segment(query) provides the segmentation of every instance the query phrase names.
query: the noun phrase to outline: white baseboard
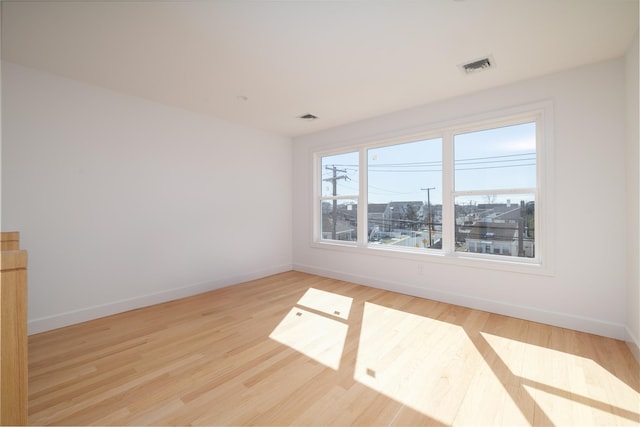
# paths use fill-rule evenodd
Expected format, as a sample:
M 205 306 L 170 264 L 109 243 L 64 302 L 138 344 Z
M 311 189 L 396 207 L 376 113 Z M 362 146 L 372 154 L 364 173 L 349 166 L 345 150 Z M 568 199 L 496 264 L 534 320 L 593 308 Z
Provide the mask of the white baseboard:
M 325 269 L 307 265 L 293 264 L 294 270 L 327 277 L 391 291 L 438 301 L 522 319 L 594 334 L 624 341 L 626 334 L 624 325 L 606 321 L 563 313 L 549 311 L 537 308 L 510 304 L 504 302 L 454 293 L 385 280 L 381 280 L 373 277 L 367 277 L 339 271 Z
M 28 325 L 28 333 L 31 335 L 115 314 L 191 296 L 217 289 L 253 280 L 292 270 L 292 265 L 287 264 L 231 277 L 167 290 L 155 293 L 84 308 L 35 319 L 29 320 Z
M 625 341 L 636 361 L 640 364 L 640 340 L 632 332 L 627 326 L 624 331 L 626 332 Z

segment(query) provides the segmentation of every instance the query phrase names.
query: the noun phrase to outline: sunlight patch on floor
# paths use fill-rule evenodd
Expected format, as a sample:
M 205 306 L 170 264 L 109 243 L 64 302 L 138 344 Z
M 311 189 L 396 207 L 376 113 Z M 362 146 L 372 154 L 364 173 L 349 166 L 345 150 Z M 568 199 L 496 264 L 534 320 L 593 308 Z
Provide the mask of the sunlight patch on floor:
M 463 329 L 458 326 L 367 302 L 364 309 L 358 353 L 354 376 L 355 380 L 434 419 L 449 424 L 453 421 L 458 404 L 454 402 L 462 399 L 465 394 L 464 390 L 469 384 L 461 377 L 468 374 L 467 366 L 471 359 L 478 359 L 478 355 Z
M 300 299 L 297 304 L 302 306 L 322 312 L 331 316 L 335 316 L 342 319 L 346 320 L 348 319 L 353 299 L 345 296 L 330 292 L 320 290 L 313 288 L 309 288 L 306 292 Z
M 640 420 L 639 393 L 590 358 L 485 332 L 371 303 L 364 302 L 358 348 L 353 374 L 354 380 L 438 422 L 449 425 L 637 425 Z M 269 337 L 335 370 L 339 370 L 348 333 L 352 298 L 310 288 L 273 331 Z M 521 331 L 507 329 L 507 336 Z M 517 322 L 506 327 L 518 328 Z
M 536 417 L 536 404 L 526 389 L 522 386 L 522 382 L 519 376 L 527 358 L 524 347 L 519 345 L 516 341 L 508 340 L 501 342 L 499 346 L 491 346 L 485 338 L 486 334 L 482 332 L 474 336 L 474 344 L 479 351 L 480 360 L 474 367 L 466 396 L 460 407 L 459 413 L 455 421 L 455 425 L 464 426 L 492 425 L 528 426 L 533 424 Z M 506 352 L 512 355 L 513 363 L 509 366 L 498 355 Z M 546 414 L 539 412 L 539 419 L 547 420 Z
M 640 395 L 593 360 L 567 352 L 560 351 L 486 333 L 481 334 L 506 366 L 517 378 L 539 409 L 554 425 L 636 425 L 640 420 Z
M 340 363 L 348 328 L 346 324 L 303 309 L 294 307 L 285 317 L 270 335 L 270 338 L 295 350 L 335 370 L 339 369 Z
M 273 331 L 269 337 L 274 340 L 291 348 L 335 370 L 339 369 L 349 325 L 343 322 L 348 319 L 352 302 L 352 298 L 329 292 L 309 288 L 304 295 Z M 307 311 L 303 307 L 310 308 Z

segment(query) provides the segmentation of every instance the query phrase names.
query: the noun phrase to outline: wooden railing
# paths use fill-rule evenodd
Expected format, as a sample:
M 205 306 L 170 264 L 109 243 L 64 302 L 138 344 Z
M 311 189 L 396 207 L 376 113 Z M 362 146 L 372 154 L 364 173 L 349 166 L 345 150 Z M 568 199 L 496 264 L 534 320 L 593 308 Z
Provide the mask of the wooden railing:
M 0 240 L 1 257 L 0 264 L 0 425 L 28 425 L 28 379 L 27 304 L 27 252 L 19 249 L 19 232 L 2 232 Z

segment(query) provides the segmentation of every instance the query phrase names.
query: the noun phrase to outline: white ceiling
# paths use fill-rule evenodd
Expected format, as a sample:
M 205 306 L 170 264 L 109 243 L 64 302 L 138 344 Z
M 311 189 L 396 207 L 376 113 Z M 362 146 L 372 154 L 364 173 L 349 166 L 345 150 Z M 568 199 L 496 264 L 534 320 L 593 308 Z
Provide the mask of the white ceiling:
M 547 0 L 293 1 L 27 1 L 2 1 L 2 59 L 162 103 L 289 136 L 296 136 L 589 63 L 623 56 L 638 28 L 638 0 Z M 495 58 L 495 69 L 464 76 L 457 65 L 490 54 Z M 296 118 L 307 112 L 320 117 L 311 123 Z

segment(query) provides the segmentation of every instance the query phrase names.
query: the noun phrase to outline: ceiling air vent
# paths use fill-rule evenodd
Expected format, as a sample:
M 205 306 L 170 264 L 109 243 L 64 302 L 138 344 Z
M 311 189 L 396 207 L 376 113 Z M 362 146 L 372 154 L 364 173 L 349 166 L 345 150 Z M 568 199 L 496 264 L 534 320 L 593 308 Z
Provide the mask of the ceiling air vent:
M 459 68 L 466 74 L 470 74 L 480 72 L 495 67 L 495 63 L 492 56 L 488 56 L 459 65 Z
M 299 118 L 307 121 L 312 121 L 318 119 L 318 117 L 312 114 L 308 113 L 305 114 L 300 116 L 299 117 Z

